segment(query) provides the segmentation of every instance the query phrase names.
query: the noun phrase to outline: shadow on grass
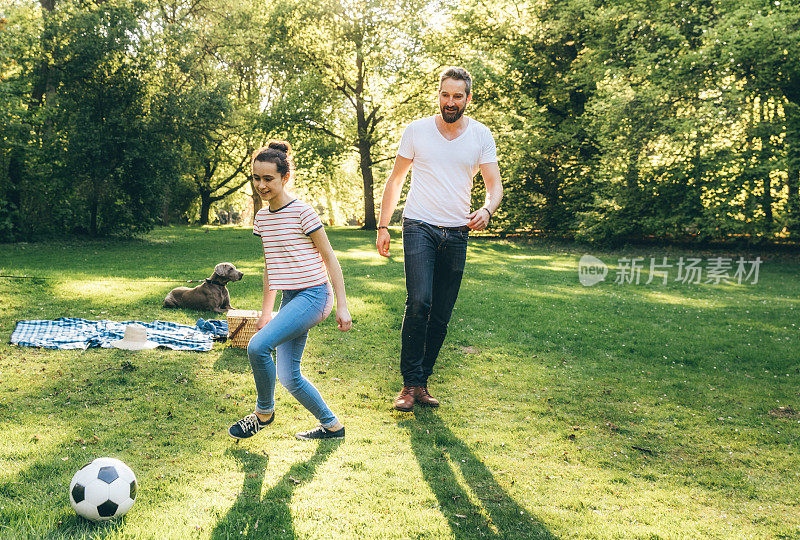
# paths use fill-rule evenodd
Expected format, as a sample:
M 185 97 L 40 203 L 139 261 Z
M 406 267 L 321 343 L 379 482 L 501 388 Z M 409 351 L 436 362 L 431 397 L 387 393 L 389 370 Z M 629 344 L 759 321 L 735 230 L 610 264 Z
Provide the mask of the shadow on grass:
M 217 523 L 211 535 L 212 539 L 243 538 L 296 538 L 290 506 L 292 494 L 295 488 L 313 479 L 316 468 L 326 460 L 341 445 L 342 440 L 322 441 L 312 456 L 308 460 L 294 464 L 262 497 L 261 493 L 268 461 L 268 456 L 252 453 L 240 448 L 233 448 L 225 452 L 239 461 L 245 474 L 242 489 L 237 499 L 224 518 Z
M 398 425 L 408 430 L 412 449 L 425 479 L 438 501 L 441 512 L 446 518 L 453 533 L 457 538 L 486 537 L 549 539 L 556 538 L 537 518 L 524 509 L 499 485 L 491 472 L 463 441 L 453 434 L 434 411 L 422 411 L 415 413 L 415 419 L 399 420 Z

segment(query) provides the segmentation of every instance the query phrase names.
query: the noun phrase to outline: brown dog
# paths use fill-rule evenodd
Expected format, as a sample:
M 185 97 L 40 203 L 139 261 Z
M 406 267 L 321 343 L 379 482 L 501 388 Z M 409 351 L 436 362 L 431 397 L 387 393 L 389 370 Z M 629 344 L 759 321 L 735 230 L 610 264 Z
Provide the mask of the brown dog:
M 216 265 L 213 274 L 201 284 L 193 288 L 185 287 L 178 287 L 169 292 L 164 300 L 163 307 L 174 308 L 186 308 L 205 311 L 212 311 L 218 313 L 224 313 L 232 308 L 229 293 L 226 287 L 226 283 L 242 280 L 243 272 L 237 270 L 233 264 L 225 262 Z

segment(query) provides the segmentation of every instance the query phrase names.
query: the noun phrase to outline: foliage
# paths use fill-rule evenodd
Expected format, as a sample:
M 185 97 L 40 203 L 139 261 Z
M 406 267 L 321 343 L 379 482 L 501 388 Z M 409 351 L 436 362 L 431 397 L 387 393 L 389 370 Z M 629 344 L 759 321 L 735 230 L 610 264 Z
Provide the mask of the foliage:
M 494 104 L 484 114 L 497 130 L 506 168 L 506 202 L 494 225 L 506 230 L 531 229 L 570 235 L 591 241 L 612 243 L 651 237 L 679 239 L 721 239 L 743 234 L 753 239 L 793 231 L 797 216 L 798 168 L 796 133 L 797 65 L 789 60 L 797 51 L 800 10 L 793 4 L 685 2 L 675 3 L 597 2 L 574 0 L 566 2 L 502 3 L 462 2 L 455 14 L 457 40 L 474 44 L 458 58 L 486 75 Z
M 160 212 L 164 185 L 169 183 L 175 157 L 156 131 L 157 123 L 150 113 L 150 95 L 147 82 L 152 65 L 140 46 L 143 41 L 141 18 L 143 3 L 111 2 L 92 4 L 77 2 L 61 2 L 50 10 L 44 9 L 40 30 L 18 13 L 16 18 L 20 41 L 35 41 L 26 32 L 39 30 L 38 55 L 25 55 L 12 48 L 10 54 L 12 68 L 4 89 L 17 112 L 7 168 L 6 196 L 19 209 L 14 222 L 15 236 L 25 238 L 32 235 L 74 233 L 125 235 L 150 230 Z
M 249 159 L 260 138 L 254 120 L 266 81 L 261 77 L 259 55 L 262 47 L 255 33 L 258 29 L 258 17 L 251 21 L 249 15 L 258 9 L 258 4 L 252 2 L 222 3 L 212 0 L 205 0 L 188 4 L 181 2 L 162 2 L 152 8 L 150 17 L 165 29 L 154 36 L 154 53 L 168 66 L 159 73 L 159 86 L 169 103 L 169 113 L 174 122 L 175 143 L 181 148 L 180 179 L 191 185 L 198 204 L 198 222 L 203 225 L 210 222 L 212 206 L 237 192 L 249 182 Z
M 394 157 L 401 130 L 411 119 L 433 112 L 436 73 L 445 65 L 464 64 L 476 77 L 470 114 L 491 128 L 498 144 L 506 198 L 491 224 L 497 232 L 545 234 L 611 244 L 647 239 L 708 241 L 744 238 L 752 242 L 794 239 L 800 229 L 800 72 L 800 7 L 792 2 L 714 1 L 553 0 L 514 2 L 411 0 L 395 3 L 384 0 L 235 0 L 157 1 L 13 0 L 0 13 L 0 199 L 0 241 L 13 241 L 48 234 L 135 234 L 168 220 L 210 222 L 215 207 L 248 206 L 248 155 L 271 138 L 286 138 L 297 148 L 297 192 L 320 207 L 329 223 L 356 220 L 369 229 L 375 225 L 375 200 Z M 483 192 L 479 178 L 472 197 L 480 205 Z

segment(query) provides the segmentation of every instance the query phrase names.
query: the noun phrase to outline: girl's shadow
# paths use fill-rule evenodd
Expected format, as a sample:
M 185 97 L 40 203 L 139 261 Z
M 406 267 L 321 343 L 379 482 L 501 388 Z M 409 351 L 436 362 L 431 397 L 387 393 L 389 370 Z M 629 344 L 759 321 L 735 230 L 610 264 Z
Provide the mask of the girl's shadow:
M 464 442 L 454 435 L 434 412 L 420 411 L 415 413 L 415 418 L 400 420 L 398 424 L 408 430 L 412 448 L 425 480 L 438 500 L 440 511 L 448 521 L 451 530 L 456 538 L 477 537 L 552 539 L 556 538 L 538 519 L 523 508 L 499 485 L 492 473 Z M 460 471 L 463 482 L 457 476 L 456 471 Z
M 341 443 L 341 440 L 332 440 L 319 443 L 314 455 L 307 461 L 296 463 L 262 497 L 261 493 L 269 456 L 249 452 L 240 448 L 229 449 L 227 453 L 239 461 L 245 474 L 242 489 L 237 499 L 224 518 L 217 523 L 211 535 L 213 539 L 232 538 L 295 538 L 290 506 L 292 493 L 296 487 L 312 479 L 317 467 L 326 460 Z

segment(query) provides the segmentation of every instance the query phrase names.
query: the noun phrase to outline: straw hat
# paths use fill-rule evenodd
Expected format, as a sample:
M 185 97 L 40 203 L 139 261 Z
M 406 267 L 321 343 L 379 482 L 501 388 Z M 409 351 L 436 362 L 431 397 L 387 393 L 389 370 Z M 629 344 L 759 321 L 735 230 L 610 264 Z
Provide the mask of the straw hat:
M 135 350 L 152 349 L 160 345 L 155 342 L 147 340 L 147 329 L 143 326 L 139 324 L 130 324 L 125 327 L 124 335 L 123 339 L 115 341 L 110 344 L 113 347 L 128 350 Z

